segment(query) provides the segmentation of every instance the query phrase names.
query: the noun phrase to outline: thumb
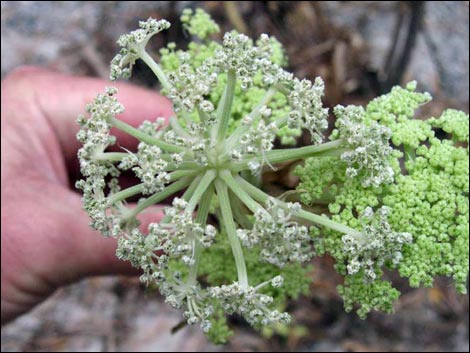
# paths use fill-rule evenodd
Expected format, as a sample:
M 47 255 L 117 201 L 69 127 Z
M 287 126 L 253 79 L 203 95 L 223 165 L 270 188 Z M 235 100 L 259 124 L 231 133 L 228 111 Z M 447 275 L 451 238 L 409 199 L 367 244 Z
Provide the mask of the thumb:
M 74 215 L 75 228 L 73 236 L 74 240 L 74 253 L 71 265 L 76 270 L 74 276 L 71 280 L 75 280 L 82 277 L 93 275 L 108 275 L 112 274 L 131 275 L 135 275 L 139 274 L 140 270 L 132 267 L 128 261 L 121 260 L 116 257 L 117 239 L 112 237 L 104 237 L 98 231 L 94 230 L 89 226 L 90 220 L 87 214 L 80 210 L 80 217 L 78 218 Z M 150 223 L 156 222 L 160 222 L 163 217 L 163 206 L 156 205 L 149 208 L 138 216 L 140 223 L 139 229 L 145 233 Z M 77 210 L 81 208 L 81 200 L 73 200 L 74 205 L 70 208 Z M 129 207 L 136 207 L 132 203 Z
M 124 274 L 139 274 L 138 270 L 132 268 L 129 263 L 116 258 L 115 253 L 117 244 L 114 238 L 105 238 L 89 227 L 89 217 L 81 209 L 80 195 L 58 185 L 40 181 L 21 183 L 19 178 L 6 185 L 2 190 L 2 200 L 8 199 L 8 207 L 4 207 L 2 202 L 1 273 L 2 324 L 23 313 L 42 301 L 57 288 L 89 275 Z M 162 217 L 161 207 L 155 206 L 142 218 L 142 229 L 146 228 L 150 222 L 158 222 Z

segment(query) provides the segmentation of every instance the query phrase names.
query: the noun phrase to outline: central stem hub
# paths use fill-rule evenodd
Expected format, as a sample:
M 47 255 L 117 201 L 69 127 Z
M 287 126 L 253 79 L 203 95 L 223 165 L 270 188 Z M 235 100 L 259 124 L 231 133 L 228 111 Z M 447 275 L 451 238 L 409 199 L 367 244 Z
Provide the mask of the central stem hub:
M 208 162 L 209 167 L 214 168 L 212 169 L 218 170 L 223 169 L 227 162 L 224 157 L 226 154 L 225 148 L 224 148 L 223 144 L 217 144 L 216 146 L 207 152 Z

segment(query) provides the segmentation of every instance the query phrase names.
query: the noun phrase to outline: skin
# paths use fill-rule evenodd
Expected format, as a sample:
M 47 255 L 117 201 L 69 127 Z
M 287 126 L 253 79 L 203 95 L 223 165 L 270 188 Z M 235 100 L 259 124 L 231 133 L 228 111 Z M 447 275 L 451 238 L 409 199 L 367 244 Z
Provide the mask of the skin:
M 14 71 L 2 81 L 1 114 L 1 320 L 3 324 L 28 311 L 46 298 L 56 289 L 87 276 L 117 274 L 137 274 L 127 262 L 122 262 L 115 257 L 116 241 L 111 238 L 105 238 L 90 228 L 88 216 L 81 208 L 81 195 L 73 188 L 74 182 L 79 177 L 76 153 L 80 146 L 75 137 L 78 130 L 76 119 L 88 103 L 110 83 L 102 80 L 69 76 L 31 67 L 24 67 Z M 118 98 L 127 109 L 119 118 L 136 127 L 144 120 L 171 116 L 171 105 L 166 99 L 150 91 L 124 84 L 112 84 L 119 89 Z M 137 141 L 116 131 L 111 131 L 117 136 L 119 145 L 131 149 L 135 148 Z M 156 207 L 144 215 L 143 227 L 151 221 L 159 221 L 162 209 Z

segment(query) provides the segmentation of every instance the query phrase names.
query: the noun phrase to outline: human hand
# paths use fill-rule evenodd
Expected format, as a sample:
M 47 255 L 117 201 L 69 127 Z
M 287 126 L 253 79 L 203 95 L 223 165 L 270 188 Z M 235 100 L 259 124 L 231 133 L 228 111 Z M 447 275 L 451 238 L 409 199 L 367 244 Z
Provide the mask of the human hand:
M 88 216 L 81 208 L 81 197 L 74 189 L 73 177 L 78 175 L 77 151 L 80 146 L 75 137 L 79 127 L 75 119 L 93 99 L 109 83 L 96 79 L 72 77 L 35 68 L 21 68 L 12 73 L 2 81 L 1 113 L 1 320 L 3 324 L 32 308 L 59 287 L 89 275 L 122 274 L 136 273 L 128 263 L 118 260 L 115 255 L 116 243 L 113 239 L 106 239 L 90 228 Z M 114 84 L 119 89 L 118 98 L 127 109 L 119 118 L 136 127 L 142 120 L 171 115 L 171 104 L 164 98 L 146 90 L 123 84 Z M 115 131 L 120 146 L 131 149 L 137 142 L 131 137 Z M 158 222 L 162 213 L 157 209 L 145 215 Z

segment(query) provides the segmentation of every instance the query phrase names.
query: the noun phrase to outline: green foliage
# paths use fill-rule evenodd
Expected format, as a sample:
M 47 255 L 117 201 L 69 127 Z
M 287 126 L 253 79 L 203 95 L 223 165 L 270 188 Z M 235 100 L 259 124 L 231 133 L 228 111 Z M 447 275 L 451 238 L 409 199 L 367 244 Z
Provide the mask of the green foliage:
M 183 10 L 183 13 L 180 19 L 183 24 L 183 27 L 189 34 L 197 36 L 201 39 L 205 39 L 211 35 L 219 32 L 220 30 L 219 26 L 213 21 L 208 13 L 199 8 L 194 11 L 189 8 Z
M 219 345 L 226 344 L 234 332 L 230 328 L 227 323 L 227 319 L 222 309 L 216 309 L 212 320 L 211 319 L 212 326 L 206 334 L 209 340 L 215 344 Z
M 469 118 L 465 113 L 454 110 L 445 110 L 439 119 L 418 120 L 413 118 L 417 109 L 431 99 L 429 95 L 415 92 L 416 83 L 410 83 L 406 89 L 396 87 L 388 94 L 375 99 L 366 106 L 366 120 L 375 120 L 392 130 L 391 140 L 395 149 L 390 158 L 390 164 L 396 173 L 393 183 L 376 187 L 364 187 L 356 179 L 346 178 L 347 165 L 336 157 L 312 158 L 295 171 L 302 178 L 298 188 L 302 191 L 301 202 L 311 205 L 329 200 L 329 210 L 334 220 L 346 223 L 356 229 L 362 224 L 359 216 L 366 208 L 387 206 L 390 210 L 388 219 L 394 231 L 410 233 L 413 237 L 413 243 L 403 245 L 402 258 L 398 265 L 400 275 L 408 278 L 411 286 L 416 287 L 421 284 L 432 286 L 434 277 L 441 275 L 452 277 L 458 290 L 465 294 L 469 262 L 469 204 L 468 200 L 469 180 L 468 138 Z M 377 280 L 371 283 L 364 281 L 364 272 L 348 275 L 342 243 L 344 239 L 342 234 L 325 229 L 319 248 L 320 252 L 332 255 L 337 261 L 336 269 L 347 278 L 339 290 L 345 301 L 346 310 L 351 310 L 354 302 L 361 305 L 358 313 L 362 318 L 371 310 L 391 311 L 393 302 L 399 294 L 387 281 Z M 435 137 L 437 127 L 442 129 L 451 136 L 443 139 Z M 378 277 L 383 276 L 382 268 L 376 268 Z M 388 268 L 397 267 L 390 263 L 385 263 Z M 456 142 L 467 142 L 466 146 Z
M 360 304 L 357 313 L 360 318 L 365 319 L 367 315 L 371 310 L 382 311 L 388 313 L 393 313 L 393 302 L 399 298 L 400 292 L 393 287 L 389 281 L 377 280 L 365 283 L 362 274 L 350 275 L 345 276 L 344 285 L 338 285 L 338 292 L 344 299 L 344 306 L 346 311 L 348 312 L 352 311 L 356 303 Z
M 272 265 L 259 262 L 259 255 L 260 249 L 255 247 L 251 249 L 247 249 L 244 253 L 248 273 L 252 283 L 262 283 L 267 281 L 275 276 L 280 275 L 284 278 L 284 282 L 282 286 L 277 288 L 269 287 L 263 287 L 263 293 L 273 297 L 275 306 L 283 309 L 287 299 L 297 299 L 300 294 L 308 295 L 311 278 L 310 272 L 314 269 L 310 266 L 302 266 L 296 263 L 290 264 L 280 269 Z M 217 238 L 213 246 L 205 250 L 200 266 L 200 273 L 209 284 L 219 286 L 223 284 L 232 283 L 237 277 L 236 268 L 232 257 L 228 239 L 224 234 L 220 234 Z M 224 343 L 233 333 L 228 327 L 226 316 L 218 315 L 212 321 L 212 328 L 207 335 L 215 344 Z M 283 327 L 286 324 L 277 324 Z
M 259 263 L 259 254 L 261 249 L 257 247 L 253 247 L 244 251 L 245 260 L 251 283 L 262 283 L 267 281 L 275 276 L 280 275 L 284 278 L 283 286 L 278 288 L 265 287 L 263 292 L 273 297 L 280 305 L 288 298 L 296 299 L 301 294 L 307 295 L 311 278 L 309 274 L 313 270 L 311 266 L 302 266 L 297 263 L 289 264 L 281 268 L 275 266 L 268 263 Z M 237 275 L 227 237 L 221 234 L 216 239 L 214 245 L 206 249 L 200 265 L 200 271 L 206 278 L 209 283 L 220 285 L 233 282 L 236 279 Z

